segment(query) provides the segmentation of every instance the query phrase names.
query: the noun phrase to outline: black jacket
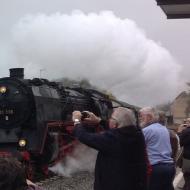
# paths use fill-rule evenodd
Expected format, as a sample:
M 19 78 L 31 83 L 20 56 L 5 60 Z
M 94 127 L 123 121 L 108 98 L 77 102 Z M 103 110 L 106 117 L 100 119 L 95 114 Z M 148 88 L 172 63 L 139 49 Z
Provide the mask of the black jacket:
M 86 128 L 79 123 L 74 130 L 74 135 L 83 143 L 99 151 L 96 162 L 95 171 L 95 175 L 94 190 L 146 190 L 147 174 L 147 166 L 145 156 L 145 143 L 143 134 L 140 129 L 136 129 L 136 128 L 132 126 L 115 129 L 111 129 L 102 133 L 96 134 L 87 132 Z
M 187 159 L 190 159 L 190 127 L 188 127 L 182 131 L 179 135 L 180 141 L 180 145 L 184 147 L 183 157 Z

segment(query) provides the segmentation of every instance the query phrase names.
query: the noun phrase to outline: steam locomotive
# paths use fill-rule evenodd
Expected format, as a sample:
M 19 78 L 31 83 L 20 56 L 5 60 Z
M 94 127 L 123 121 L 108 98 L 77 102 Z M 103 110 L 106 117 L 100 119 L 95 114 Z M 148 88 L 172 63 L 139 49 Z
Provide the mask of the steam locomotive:
M 133 109 L 136 109 L 132 106 L 125 103 L 110 99 L 109 96 L 96 90 L 77 87 L 66 87 L 55 82 L 51 82 L 45 79 L 38 78 L 30 79 L 24 79 L 24 68 L 12 68 L 10 71 L 10 77 L 0 78 L 0 156 L 13 156 L 17 158 L 26 165 L 28 177 L 32 178 L 36 170 L 40 169 L 44 174 L 48 175 L 48 166 L 62 160 L 71 150 L 76 141 L 71 134 L 73 129 L 72 116 L 72 111 L 77 110 L 83 111 L 86 110 L 92 111 L 103 119 L 107 120 L 112 112 L 114 107 L 123 106 Z

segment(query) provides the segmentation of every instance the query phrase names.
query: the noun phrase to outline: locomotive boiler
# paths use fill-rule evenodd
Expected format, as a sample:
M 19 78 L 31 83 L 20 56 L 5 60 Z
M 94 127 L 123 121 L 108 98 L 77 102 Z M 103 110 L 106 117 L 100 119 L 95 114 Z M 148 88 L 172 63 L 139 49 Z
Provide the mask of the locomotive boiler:
M 10 77 L 0 78 L 0 156 L 14 156 L 24 163 L 27 169 L 28 177 L 31 179 L 36 170 L 40 170 L 47 175 L 48 171 L 48 166 L 55 163 L 63 158 L 72 148 L 75 141 L 71 134 L 73 127 L 72 118 L 72 113 L 74 110 L 78 110 L 82 111 L 87 110 L 91 111 L 103 119 L 107 120 L 112 112 L 114 107 L 123 106 L 133 109 L 135 108 L 127 104 L 111 100 L 107 95 L 96 90 L 77 87 L 66 87 L 55 82 L 51 82 L 45 79 L 36 78 L 32 79 L 24 79 L 24 68 L 14 68 L 10 70 Z

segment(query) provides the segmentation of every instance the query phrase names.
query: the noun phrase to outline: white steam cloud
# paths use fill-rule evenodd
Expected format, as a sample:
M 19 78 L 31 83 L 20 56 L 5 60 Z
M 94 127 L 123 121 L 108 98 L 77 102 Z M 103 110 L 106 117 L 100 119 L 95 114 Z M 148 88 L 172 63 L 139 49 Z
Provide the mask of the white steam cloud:
M 55 173 L 60 174 L 58 175 L 68 176 L 68 177 L 77 172 L 82 171 L 94 172 L 95 163 L 97 155 L 97 151 L 94 149 L 90 148 L 83 144 L 79 143 L 75 148 L 71 155 L 67 156 L 66 157 L 62 162 L 49 169 Z
M 42 14 L 28 16 L 21 20 L 15 27 L 13 32 L 15 49 L 19 64 L 26 69 L 26 73 L 28 77 L 34 77 L 39 76 L 40 69 L 45 69 L 42 77 L 51 79 L 54 78 L 67 77 L 75 79 L 87 78 L 92 84 L 105 89 L 111 92 L 119 99 L 135 105 L 153 105 L 170 101 L 178 94 L 180 66 L 175 61 L 167 50 L 157 43 L 147 38 L 142 30 L 132 20 L 119 18 L 109 11 L 105 11 L 98 14 L 93 13 L 89 14 L 85 14 L 80 11 L 73 11 L 70 15 L 57 13 L 52 15 L 46 15 Z

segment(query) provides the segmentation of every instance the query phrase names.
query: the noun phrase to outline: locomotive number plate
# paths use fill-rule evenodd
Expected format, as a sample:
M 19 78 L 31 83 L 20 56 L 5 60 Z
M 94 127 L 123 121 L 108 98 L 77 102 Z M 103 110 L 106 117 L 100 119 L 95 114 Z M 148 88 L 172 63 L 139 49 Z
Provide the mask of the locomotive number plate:
M 0 110 L 0 115 L 13 115 L 14 113 L 15 112 L 11 109 L 7 109 L 9 110 Z

